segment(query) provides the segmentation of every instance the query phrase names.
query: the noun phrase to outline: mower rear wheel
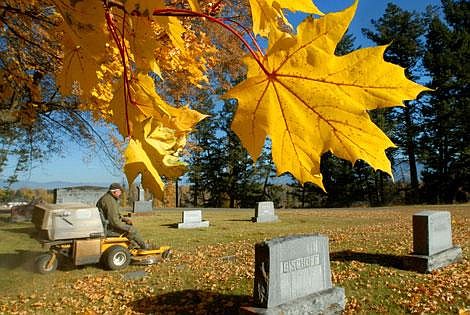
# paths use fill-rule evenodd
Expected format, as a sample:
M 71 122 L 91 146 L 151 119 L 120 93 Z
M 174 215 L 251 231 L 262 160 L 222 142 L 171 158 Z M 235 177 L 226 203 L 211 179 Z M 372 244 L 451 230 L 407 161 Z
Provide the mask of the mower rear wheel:
M 38 273 L 43 274 L 47 274 L 52 272 L 56 270 L 58 265 L 58 260 L 56 256 L 54 254 L 50 253 L 45 253 L 38 256 L 35 261 L 35 268 Z
M 173 252 L 169 249 L 167 250 L 165 250 L 162 254 L 162 258 L 165 259 L 169 259 L 171 257 L 172 253 Z
M 116 245 L 111 247 L 103 253 L 102 259 L 104 267 L 110 270 L 119 270 L 124 268 L 128 266 L 130 262 L 130 253 L 128 249 L 120 245 Z

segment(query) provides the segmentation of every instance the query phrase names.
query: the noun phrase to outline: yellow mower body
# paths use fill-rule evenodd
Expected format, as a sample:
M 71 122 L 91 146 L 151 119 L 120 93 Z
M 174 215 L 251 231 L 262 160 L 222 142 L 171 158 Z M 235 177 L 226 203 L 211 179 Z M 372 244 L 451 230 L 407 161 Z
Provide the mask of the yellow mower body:
M 46 274 L 54 271 L 63 260 L 68 258 L 75 266 L 90 264 L 101 263 L 106 269 L 113 270 L 118 270 L 126 267 L 130 264 L 151 265 L 169 257 L 171 253 L 170 246 L 163 246 L 153 249 L 139 249 L 130 247 L 131 241 L 123 235 L 116 237 L 109 237 L 71 240 L 55 241 L 52 242 L 42 241 L 43 247 L 50 251 L 37 257 L 36 262 L 36 269 L 39 273 Z

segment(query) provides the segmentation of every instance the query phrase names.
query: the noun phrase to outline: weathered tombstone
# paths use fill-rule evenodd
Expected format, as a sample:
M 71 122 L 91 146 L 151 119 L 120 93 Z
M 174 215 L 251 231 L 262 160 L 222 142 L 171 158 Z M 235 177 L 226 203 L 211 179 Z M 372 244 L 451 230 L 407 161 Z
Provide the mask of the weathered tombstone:
M 452 240 L 451 221 L 451 216 L 449 211 L 432 211 L 426 210 L 414 214 L 412 219 L 413 225 L 413 251 L 412 255 L 405 257 L 405 267 L 421 272 L 430 272 L 436 269 L 441 268 L 458 261 L 462 259 L 462 249 L 458 246 L 453 246 Z
M 193 228 L 202 228 L 209 227 L 209 221 L 202 221 L 202 211 L 200 210 L 187 210 L 182 212 L 182 220 L 183 222 L 178 224 L 178 228 L 184 228 L 188 229 Z
M 266 222 L 274 222 L 278 221 L 278 217 L 279 216 L 275 215 L 274 209 L 274 205 L 272 201 L 266 201 L 264 202 L 258 202 L 255 211 L 255 216 L 251 218 L 253 222 L 257 222 L 261 223 Z
M 71 203 L 82 203 L 94 206 L 99 199 L 108 191 L 108 188 L 92 186 L 78 186 L 74 187 L 67 187 L 54 189 L 54 204 Z
M 152 200 L 145 200 L 145 191 L 142 186 L 138 186 L 137 188 L 138 192 L 137 200 L 133 202 L 133 212 L 135 213 L 139 213 L 148 212 L 152 211 Z
M 255 249 L 255 259 L 254 306 L 241 307 L 242 314 L 340 314 L 345 307 L 345 294 L 343 288 L 332 286 L 329 255 L 328 237 L 320 234 L 307 235 L 278 238 L 256 244 Z

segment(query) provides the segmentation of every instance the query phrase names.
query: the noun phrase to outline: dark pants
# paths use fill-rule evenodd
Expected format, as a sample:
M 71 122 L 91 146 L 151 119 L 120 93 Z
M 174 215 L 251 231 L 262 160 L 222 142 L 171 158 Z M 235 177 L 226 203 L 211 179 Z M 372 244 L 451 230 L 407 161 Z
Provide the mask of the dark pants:
M 126 224 L 122 228 L 112 228 L 113 231 L 120 233 L 126 233 L 126 237 L 130 240 L 135 242 L 136 243 L 141 247 L 145 247 L 145 242 L 144 240 L 138 231 L 134 226 Z

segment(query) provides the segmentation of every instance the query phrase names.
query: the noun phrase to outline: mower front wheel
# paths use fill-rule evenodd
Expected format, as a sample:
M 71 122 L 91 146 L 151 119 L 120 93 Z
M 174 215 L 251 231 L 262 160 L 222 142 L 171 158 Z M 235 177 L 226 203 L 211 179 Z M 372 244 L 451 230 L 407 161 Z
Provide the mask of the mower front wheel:
M 102 261 L 106 269 L 113 270 L 119 270 L 124 268 L 128 266 L 130 262 L 130 253 L 128 249 L 122 246 L 117 245 L 111 247 L 105 251 L 102 257 Z
M 38 256 L 35 261 L 35 268 L 38 273 L 43 274 L 47 274 L 52 272 L 56 270 L 58 265 L 58 260 L 56 255 L 52 253 L 45 253 Z

